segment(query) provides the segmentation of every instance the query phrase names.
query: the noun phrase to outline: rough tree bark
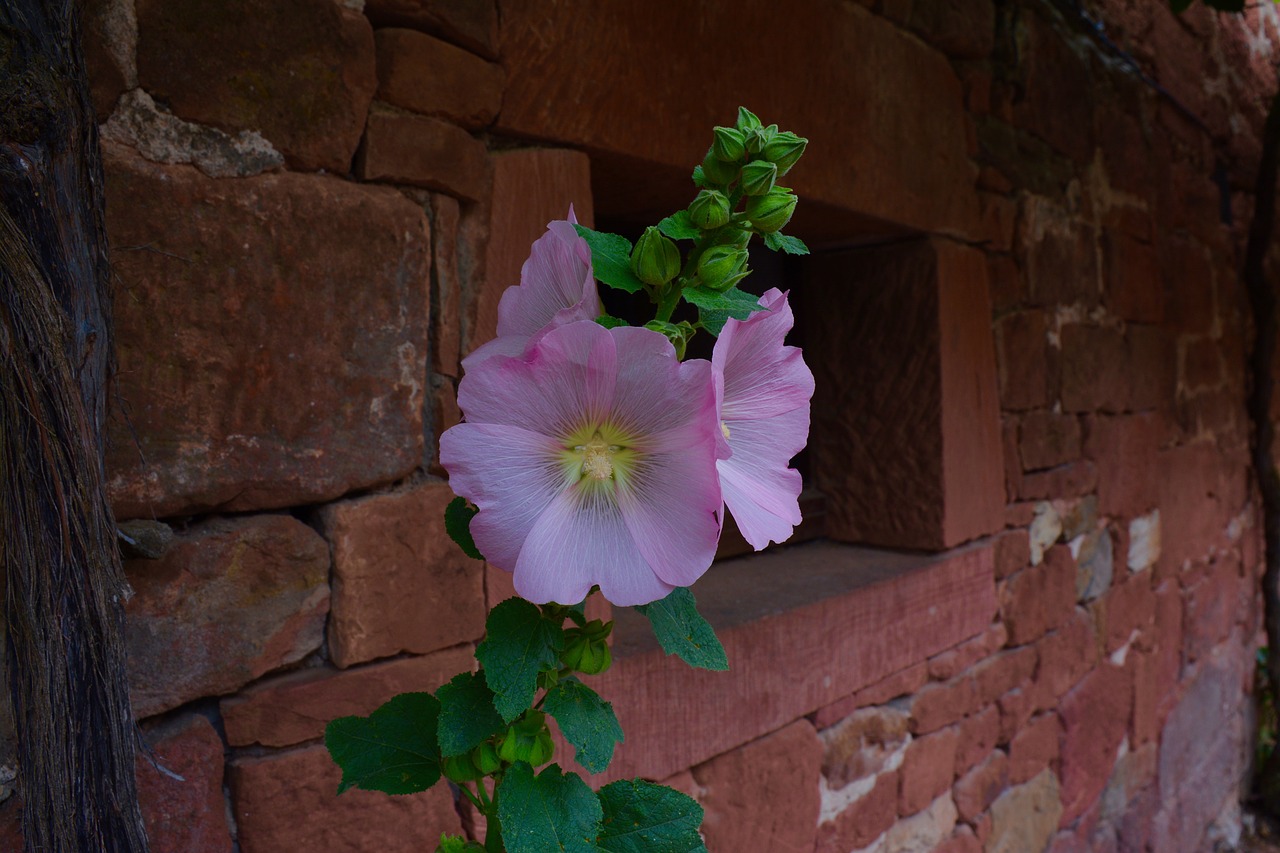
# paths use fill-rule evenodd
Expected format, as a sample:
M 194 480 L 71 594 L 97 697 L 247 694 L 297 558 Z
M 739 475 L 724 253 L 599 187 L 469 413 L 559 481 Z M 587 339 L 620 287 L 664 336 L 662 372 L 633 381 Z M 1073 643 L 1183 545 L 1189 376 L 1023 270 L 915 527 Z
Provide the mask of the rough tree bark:
M 103 181 L 96 129 L 81 52 L 76 11 L 72 0 L 3 0 L 0 4 L 0 567 L 5 579 L 5 668 L 13 703 L 23 806 L 22 826 L 27 852 L 146 851 L 134 773 L 136 734 L 129 705 L 121 628 L 126 587 L 115 542 L 115 528 L 105 496 L 102 451 L 106 391 L 111 366 L 109 274 L 103 218 Z

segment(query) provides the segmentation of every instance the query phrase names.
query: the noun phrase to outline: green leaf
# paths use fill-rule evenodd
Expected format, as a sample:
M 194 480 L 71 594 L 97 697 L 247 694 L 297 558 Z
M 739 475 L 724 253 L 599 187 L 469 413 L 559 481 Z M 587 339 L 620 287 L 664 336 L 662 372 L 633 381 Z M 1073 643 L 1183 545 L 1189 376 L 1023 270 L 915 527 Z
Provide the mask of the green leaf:
M 658 223 L 658 227 L 662 234 L 674 240 L 689 239 L 694 239 L 701 235 L 701 231 L 691 223 L 689 211 L 681 210 L 665 218 Z
M 765 235 L 764 240 L 766 247 L 774 251 L 782 251 L 787 254 L 796 255 L 806 255 L 810 253 L 808 248 L 801 239 L 792 236 L 784 235 L 779 232 L 774 232 Z
M 605 786 L 598 792 L 603 812 L 602 831 L 596 843 L 602 853 L 707 853 L 698 831 L 703 818 L 703 809 L 694 799 L 674 789 L 637 779 L 618 781 Z
M 393 794 L 407 794 L 426 790 L 440 778 L 437 720 L 440 704 L 430 693 L 407 693 L 396 696 L 366 717 L 349 716 L 335 719 L 325 729 L 325 744 L 333 760 L 342 768 L 343 776 L 338 790 L 340 794 L 353 787 Z
M 762 310 L 758 297 L 734 287 L 722 292 L 718 292 L 699 286 L 684 289 L 682 294 L 685 300 L 699 308 L 699 318 L 704 327 L 714 336 L 718 336 L 725 323 L 730 317 L 741 320 L 746 318 L 755 311 Z
M 607 314 L 603 314 L 595 318 L 595 322 L 607 329 L 630 325 L 624 320 Z
M 510 853 L 546 853 L 551 850 L 567 853 L 600 853 L 595 841 L 601 830 L 602 807 L 598 798 L 580 777 L 573 773 L 563 774 L 558 765 L 552 764 L 535 777 L 532 768 L 524 762 L 517 762 L 506 773 L 497 791 L 498 813 L 506 849 Z
M 483 555 L 479 552 L 469 531 L 470 521 L 479 510 L 461 497 L 455 497 L 447 506 L 445 512 L 445 521 L 446 531 L 450 537 L 462 550 L 466 555 L 475 559 L 484 560 Z
M 494 706 L 494 695 L 480 673 L 461 673 L 439 689 L 436 695 L 440 703 L 439 724 L 439 745 L 442 756 L 450 757 L 464 754 L 504 728 L 505 724 Z
M 560 653 L 564 645 L 563 631 L 560 625 L 545 619 L 537 606 L 520 598 L 510 598 L 493 608 L 486 622 L 486 636 L 475 652 L 482 666 L 487 684 L 495 695 L 494 705 L 504 721 L 509 723 L 530 706 L 537 688 L 537 677 L 540 671 L 558 669 Z
M 575 760 L 593 774 L 603 772 L 611 761 L 616 743 L 624 741 L 623 731 L 610 703 L 603 700 L 595 691 L 576 679 L 569 679 L 559 683 L 547 693 L 544 705 L 545 711 L 555 718 L 566 740 L 575 747 Z
M 484 847 L 475 842 L 468 841 L 462 837 L 442 834 L 440 842 L 434 853 L 484 853 Z
M 575 225 L 578 234 L 585 239 L 591 249 L 593 273 L 599 281 L 611 287 L 632 293 L 642 290 L 644 285 L 631 270 L 630 259 L 632 248 L 630 241 L 620 235 L 598 232 L 581 225 Z
M 678 587 L 661 601 L 635 608 L 649 619 L 659 643 L 667 654 L 676 654 L 692 667 L 720 671 L 729 670 L 727 656 L 711 625 L 698 613 L 694 596 L 688 588 Z

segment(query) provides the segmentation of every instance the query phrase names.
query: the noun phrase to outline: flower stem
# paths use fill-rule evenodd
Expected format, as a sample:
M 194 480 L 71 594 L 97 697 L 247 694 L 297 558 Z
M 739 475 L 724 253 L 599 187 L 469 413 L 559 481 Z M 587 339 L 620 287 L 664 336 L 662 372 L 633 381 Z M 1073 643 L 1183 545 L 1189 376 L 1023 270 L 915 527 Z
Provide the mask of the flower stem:
M 679 302 L 683 288 L 679 279 L 667 285 L 658 304 L 655 319 L 662 322 L 669 322 L 674 311 Z

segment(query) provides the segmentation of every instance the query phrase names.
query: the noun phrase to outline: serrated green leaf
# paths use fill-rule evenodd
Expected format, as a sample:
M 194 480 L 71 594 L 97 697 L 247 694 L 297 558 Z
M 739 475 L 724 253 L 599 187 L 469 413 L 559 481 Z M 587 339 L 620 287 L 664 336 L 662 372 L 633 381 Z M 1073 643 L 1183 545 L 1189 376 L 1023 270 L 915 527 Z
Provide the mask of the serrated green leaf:
M 756 296 L 734 287 L 722 292 L 718 292 L 702 287 L 685 288 L 682 294 L 684 299 L 699 308 L 699 319 L 705 328 L 714 336 L 719 335 L 728 318 L 745 319 L 753 312 L 762 309 Z
M 665 218 L 658 223 L 658 227 L 662 234 L 674 240 L 689 239 L 694 239 L 701 235 L 701 231 L 691 223 L 689 211 L 681 210 Z
M 561 682 L 547 692 L 543 709 L 556 720 L 566 740 L 575 747 L 575 761 L 592 773 L 604 772 L 611 761 L 616 744 L 624 740 L 623 731 L 610 703 L 603 700 L 595 691 L 576 679 L 570 679 Z
M 339 794 L 353 787 L 393 794 L 407 794 L 426 790 L 440 778 L 439 751 L 437 740 L 438 701 L 430 693 L 409 693 L 396 696 L 366 717 L 351 716 L 335 719 L 325 727 L 325 744 L 333 760 L 342 768 L 343 776 L 338 790 Z
M 605 328 L 615 328 L 629 325 L 625 320 L 607 314 L 603 314 L 595 318 L 595 322 Z
M 637 779 L 618 781 L 605 786 L 598 793 L 603 813 L 602 830 L 596 844 L 602 853 L 707 853 L 698 831 L 704 814 L 701 806 L 690 797 L 671 788 Z
M 598 798 L 580 777 L 572 773 L 564 774 L 558 765 L 552 764 L 535 777 L 532 768 L 524 762 L 517 762 L 506 773 L 497 791 L 499 821 L 502 827 L 503 841 L 509 853 L 546 853 L 551 850 L 567 853 L 600 853 L 595 841 L 601 830 L 602 807 Z
M 806 255 L 810 253 L 808 248 L 803 241 L 796 237 L 784 235 L 779 232 L 775 232 L 765 235 L 764 242 L 766 247 L 774 251 L 782 251 L 787 254 L 796 255 Z
M 726 653 L 710 624 L 698 613 L 694 596 L 688 588 L 678 587 L 663 600 L 635 608 L 649 619 L 660 645 L 667 654 L 676 654 L 692 667 L 722 671 L 729 669 Z
M 445 512 L 445 525 L 447 533 L 466 555 L 475 559 L 485 559 L 476 546 L 469 529 L 470 521 L 479 510 L 461 497 L 455 497 L 447 506 Z
M 450 757 L 464 754 L 504 728 L 505 724 L 494 705 L 494 694 L 480 674 L 467 672 L 456 676 L 437 691 L 437 698 L 440 703 L 438 734 L 441 756 Z
M 593 273 L 599 281 L 611 287 L 632 293 L 642 290 L 644 285 L 631 270 L 630 263 L 632 243 L 620 235 L 598 232 L 581 225 L 575 225 L 578 234 L 584 238 L 591 249 Z
M 477 647 L 476 656 L 483 667 L 486 682 L 495 695 L 494 707 L 508 724 L 530 706 L 537 688 L 537 677 L 540 671 L 558 669 L 560 653 L 564 645 L 563 631 L 560 625 L 545 619 L 537 606 L 520 598 L 511 598 L 494 607 L 486 620 L 486 637 Z

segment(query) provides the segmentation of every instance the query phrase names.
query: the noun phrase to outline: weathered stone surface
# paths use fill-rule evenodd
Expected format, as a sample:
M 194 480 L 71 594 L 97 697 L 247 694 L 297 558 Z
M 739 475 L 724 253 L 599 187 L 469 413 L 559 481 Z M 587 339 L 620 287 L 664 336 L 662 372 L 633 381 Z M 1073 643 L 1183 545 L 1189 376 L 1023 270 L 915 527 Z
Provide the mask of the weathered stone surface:
M 1066 546 L 1059 545 L 1049 549 L 1043 564 L 1022 570 L 1009 578 L 1001 594 L 1001 612 L 1009 633 L 1009 642 L 1014 645 L 1021 645 L 1035 640 L 1064 623 L 1070 615 L 1074 606 L 1076 569 L 1075 562 Z
M 1108 228 L 1104 231 L 1102 243 L 1104 262 L 1104 302 L 1113 314 L 1129 321 L 1151 323 L 1159 323 L 1163 320 L 1164 290 L 1155 251 L 1149 244 Z
M 97 120 L 101 123 L 110 115 L 120 95 L 137 84 L 137 74 L 134 53 L 136 46 L 136 21 L 133 3 L 122 0 L 92 0 L 78 5 L 86 71 Z
M 980 635 L 964 642 L 952 649 L 930 658 L 928 662 L 928 672 L 931 680 L 948 680 L 1003 647 L 1007 640 L 1007 631 L 1002 623 L 996 622 Z M 999 547 L 997 543 L 997 561 L 999 558 Z
M 446 194 L 436 193 L 431 195 L 429 202 L 432 230 L 432 325 L 431 332 L 432 372 L 455 378 L 460 375 L 460 351 L 462 330 L 463 272 L 459 249 L 461 211 L 457 200 Z M 436 428 L 436 435 L 443 431 Z
M 1001 794 L 991 806 L 992 826 L 983 848 L 984 853 L 1030 853 L 1044 850 L 1058 827 L 1062 811 L 1057 778 L 1050 769 L 1045 769 L 1031 780 L 1010 789 Z
M 486 197 L 490 184 L 490 175 L 484 143 L 457 126 L 440 119 L 400 112 L 375 103 L 370 111 L 363 144 L 357 159 L 356 171 L 361 179 L 406 184 L 444 192 L 469 201 L 478 201 Z
M 283 165 L 285 159 L 255 130 L 241 130 L 233 136 L 216 128 L 202 126 L 184 121 L 159 107 L 144 90 L 136 89 L 122 96 L 119 106 L 102 128 L 102 138 L 135 148 L 144 158 L 154 162 L 169 164 L 191 163 L 210 177 L 243 177 L 256 175 Z
M 1078 460 L 1051 469 L 1028 473 L 1021 477 L 1016 494 L 1020 500 L 1043 500 L 1053 498 L 1079 498 L 1096 491 L 1097 475 L 1096 467 L 1090 460 Z
M 732 121 L 737 104 L 747 104 L 764 119 L 814 139 L 792 185 L 801 196 L 928 231 L 976 226 L 973 174 L 967 156 L 961 85 L 944 56 L 855 3 L 820 0 L 798 15 L 776 16 L 772 4 L 760 0 L 703 9 L 698 28 L 684 26 L 688 6 L 679 0 L 609 7 L 578 0 L 551 17 L 535 5 L 503 6 L 502 42 L 509 83 L 497 129 L 512 135 L 555 140 L 666 166 L 687 182 L 688 166 L 701 160 L 710 142 L 707 128 Z M 739 46 L 758 38 L 757 21 L 770 21 L 770 73 L 742 73 Z M 643 91 L 646 102 L 666 105 L 660 110 L 636 110 L 634 101 L 617 93 Z M 653 176 L 641 168 L 622 177 L 640 190 Z M 848 169 L 846 140 L 858 140 L 859 167 Z M 621 56 L 662 55 L 664 62 L 647 64 L 620 61 Z M 839 63 L 813 63 L 812 56 L 843 55 Z M 858 109 L 830 110 L 833 101 L 860 105 Z
M 694 768 L 693 775 L 701 790 L 700 800 L 705 810 L 702 832 L 709 848 L 719 850 L 748 850 L 807 851 L 813 849 L 820 805 L 818 781 L 822 747 L 810 723 L 802 719 L 783 729 Z
M 809 345 L 829 355 L 813 363 L 816 380 L 810 447 L 816 484 L 827 497 L 827 534 L 838 539 L 897 547 L 942 549 L 1002 528 L 1001 439 L 985 262 L 981 253 L 941 240 L 818 255 L 807 271 L 810 302 L 799 319 Z
M 345 853 L 360 850 L 376 850 L 382 853 L 420 853 L 437 845 L 442 833 L 460 834 L 461 824 L 448 790 L 442 783 L 422 793 L 395 797 L 354 788 L 340 796 L 335 795 L 342 773 L 321 744 L 302 749 L 259 757 L 241 757 L 231 762 L 229 771 L 233 810 L 241 849 L 245 853 L 274 853 L 285 850 L 306 850 L 315 853 Z
M 478 129 L 490 123 L 500 108 L 505 75 L 500 65 L 485 60 L 446 42 L 413 30 L 390 28 L 375 32 L 378 81 L 377 99 L 414 112 L 443 118 L 472 129 Z
M 953 787 L 953 796 L 959 816 L 964 821 L 974 823 L 980 814 L 988 809 L 991 805 L 1008 786 L 1008 760 L 1004 752 L 997 750 L 989 755 L 986 760 L 958 779 Z
M 1245 468 L 1242 459 L 1225 457 L 1213 444 L 1199 443 L 1160 451 L 1158 458 L 1159 505 L 1162 527 L 1160 563 L 1176 570 L 1188 561 L 1203 558 L 1213 544 L 1221 541 L 1231 518 L 1237 514 L 1244 503 Z
M 229 853 L 233 850 L 222 787 L 224 767 L 224 746 L 215 729 L 203 716 L 185 715 L 147 733 L 146 740 L 160 769 L 143 757 L 138 762 L 139 796 L 151 849 L 158 851 L 182 851 L 192 853 Z
M 1091 78 L 1087 42 L 1065 37 L 1051 25 L 1047 16 L 1031 14 L 1024 19 L 1026 60 L 1022 64 L 1024 95 L 1013 108 L 1013 121 L 1079 163 L 1087 162 L 1094 155 L 1093 111 L 1096 94 L 1088 82 Z
M 955 775 L 955 762 L 958 739 L 958 728 L 951 726 L 911 741 L 903 756 L 900 772 L 898 811 L 900 815 L 911 815 L 927 807 L 933 800 L 949 790 Z
M 342 671 L 325 668 L 310 668 L 260 682 L 238 695 L 222 700 L 221 708 L 227 739 L 232 746 L 250 746 L 285 747 L 321 737 L 328 722 L 338 717 L 350 715 L 366 716 L 398 693 L 421 691 L 432 692 L 456 675 L 475 668 L 471 647 L 464 646 L 417 657 L 410 657 Z
M 1158 452 L 1166 430 L 1158 414 L 1144 414 L 1109 416 L 1102 415 L 1087 418 L 1085 454 L 1097 463 L 1099 510 L 1104 515 L 1129 518 L 1145 513 L 1155 505 L 1158 499 Z
M 589 227 L 594 223 L 593 214 L 590 162 L 586 154 L 562 149 L 522 149 L 496 153 L 492 156 L 493 192 L 489 226 L 490 238 L 485 250 L 485 276 L 475 295 L 476 318 L 464 347 L 464 354 L 496 336 L 498 303 L 505 288 L 520 283 L 520 271 L 529 254 L 531 244 L 545 233 L 548 222 L 567 218 L 571 205 L 579 222 Z
M 365 13 L 375 25 L 413 28 L 438 35 L 449 41 L 492 59 L 498 59 L 498 14 L 496 0 L 365 0 Z
M 1029 546 L 1029 557 L 1031 566 L 1038 566 L 1043 562 L 1044 556 L 1059 538 L 1063 531 L 1062 518 L 1052 504 L 1042 501 L 1034 505 L 1034 515 L 1028 528 Z
M 1028 681 L 1035 672 L 1037 664 L 1037 650 L 1033 647 L 1027 646 L 998 653 L 974 666 L 970 673 L 975 685 L 975 702 L 978 707 L 991 705 L 1001 696 Z
M 108 233 L 113 250 L 120 398 L 127 407 L 129 423 L 115 417 L 107 463 L 110 492 L 117 518 L 166 516 L 219 508 L 238 511 L 315 502 L 403 476 L 422 461 L 422 392 L 425 378 L 429 234 L 424 213 L 395 192 L 316 176 L 284 174 L 215 182 L 189 167 L 160 167 L 107 146 Z
M 1011 784 L 1020 785 L 1035 777 L 1058 759 L 1062 726 L 1056 714 L 1048 713 L 1034 717 L 1018 731 L 1009 744 L 1009 771 Z
M 1023 198 L 1018 239 L 1018 254 L 1022 256 L 1031 299 L 1037 305 L 1052 309 L 1059 305 L 1083 304 L 1090 307 L 1098 302 L 1099 296 L 1094 229 L 1054 201 L 1036 196 L 1027 196 Z
M 206 521 L 181 534 L 163 559 L 126 562 L 126 574 L 135 593 L 126 606 L 126 634 L 133 708 L 138 717 L 149 716 L 199 697 L 225 694 L 274 669 L 295 662 L 320 646 L 329 600 L 329 553 L 325 542 L 307 526 L 287 516 L 252 516 Z
M 1051 385 L 1048 368 L 1048 326 L 1045 312 L 1038 310 L 1027 310 L 1007 314 L 995 323 L 995 339 L 998 347 L 999 383 L 1001 406 L 1006 409 L 1032 409 L 1049 403 Z
M 698 607 L 717 630 L 732 666 L 728 673 L 710 673 L 692 669 L 660 652 L 647 621 L 630 609 L 615 609 L 614 666 L 591 684 L 613 706 L 627 735 L 608 771 L 595 778 L 602 783 L 632 776 L 661 779 L 783 726 L 977 633 L 990 625 L 994 609 L 990 546 L 961 549 L 943 557 L 923 558 L 816 542 L 735 560 L 731 571 L 712 570 L 698 582 Z M 796 667 L 796 660 L 812 661 L 813 665 Z
M 831 788 L 842 788 L 858 780 L 867 778 L 896 767 L 902 762 L 902 754 L 909 740 L 908 727 L 909 718 L 907 712 L 892 706 L 861 709 L 840 723 L 820 733 L 823 750 L 821 771 Z
M 1126 734 L 1131 710 L 1132 695 L 1128 672 L 1112 665 L 1104 664 L 1096 669 L 1061 700 L 1060 711 L 1064 729 L 1061 759 L 1062 802 L 1063 807 L 1062 824 L 1066 825 L 1078 817 L 1094 804 L 1105 786 L 1117 757 L 1117 752 Z
M 1098 633 L 1104 644 L 1103 651 L 1109 655 L 1147 633 L 1153 624 L 1156 601 L 1149 582 L 1149 576 L 1139 576 L 1114 585 L 1095 606 Z
M 232 131 L 257 130 L 297 168 L 348 173 L 376 84 L 372 30 L 365 16 L 330 0 L 287 0 L 262 6 L 249 0 L 195 0 L 178 4 L 157 0 L 137 0 L 139 82 L 150 94 L 169 105 L 180 118 Z
M 1029 533 L 1025 530 L 1009 530 L 998 535 L 995 540 L 996 554 L 996 580 L 1002 580 L 1030 565 L 1031 558 Z
M 423 653 L 480 638 L 484 629 L 483 563 L 465 556 L 444 530 L 444 510 L 454 495 L 446 483 L 428 482 L 394 493 L 376 495 L 329 505 L 321 513 L 322 524 L 334 554 L 333 605 L 328 638 L 331 659 L 340 668 L 402 652 Z
M 1020 419 L 1019 446 L 1023 467 L 1027 470 L 1047 469 L 1078 459 L 1081 448 L 1081 433 L 1079 421 L 1076 417 L 1045 410 L 1037 410 L 1028 413 Z
M 1077 599 L 1086 602 L 1096 599 L 1109 589 L 1113 579 L 1114 569 L 1114 555 L 1112 537 L 1107 527 L 1090 531 L 1072 539 L 1069 545 L 1077 562 L 1076 589 Z
M 954 802 L 949 794 L 944 794 L 929 804 L 928 808 L 896 823 L 884 835 L 879 847 L 872 847 L 871 853 L 932 853 L 939 849 L 938 845 L 948 838 L 956 825 L 957 813 Z
M 1099 822 L 1117 824 L 1124 818 L 1135 798 L 1155 782 L 1158 756 L 1156 744 L 1148 743 L 1136 750 L 1125 751 L 1119 758 L 1103 793 Z
M 1069 542 L 1077 537 L 1090 533 L 1098 528 L 1098 503 L 1096 495 L 1090 494 L 1081 499 L 1056 500 L 1054 504 L 1062 521 L 1062 540 Z
M 1052 707 L 1056 700 L 1077 684 L 1099 660 L 1101 655 L 1100 643 L 1096 635 L 1092 614 L 1082 608 L 1075 608 L 1067 622 L 1038 641 L 1039 665 L 1037 675 L 1038 700 L 1044 708 Z
M 174 536 L 173 528 L 163 522 L 144 519 L 134 519 L 117 524 L 117 539 L 121 547 L 122 556 L 132 558 L 158 559 L 164 555 L 172 543 Z
M 885 704 L 892 700 L 912 694 L 929 680 L 926 664 L 922 662 L 899 671 L 831 704 L 817 710 L 812 716 L 815 726 L 821 730 L 836 724 L 860 708 Z
M 957 775 L 962 775 L 986 758 L 996 747 L 1000 730 L 1000 714 L 997 706 L 993 704 L 981 709 L 958 724 L 959 733 L 955 771 Z
M 894 824 L 897 815 L 896 808 L 898 777 L 897 772 L 887 772 L 840 791 L 830 792 L 823 786 L 824 793 L 821 816 L 816 835 L 815 853 L 843 853 L 869 846 Z M 856 793 L 851 798 L 850 791 L 855 789 Z
M 1129 363 L 1129 354 L 1123 332 L 1113 327 L 1083 323 L 1071 323 L 1063 326 L 1060 331 L 1062 352 L 1062 403 L 1064 410 L 1071 412 L 1101 411 L 1115 413 L 1129 410 L 1134 381 L 1146 381 L 1146 377 L 1140 380 L 1135 377 Z

